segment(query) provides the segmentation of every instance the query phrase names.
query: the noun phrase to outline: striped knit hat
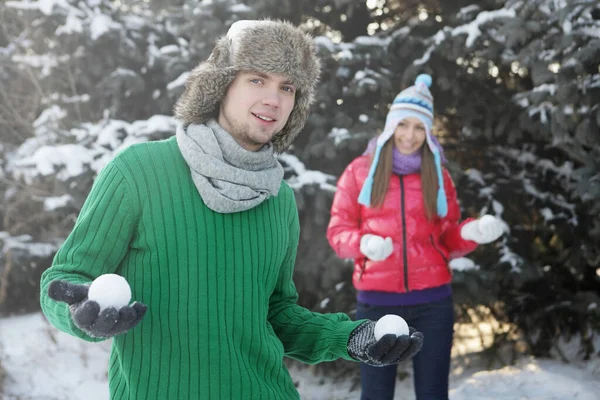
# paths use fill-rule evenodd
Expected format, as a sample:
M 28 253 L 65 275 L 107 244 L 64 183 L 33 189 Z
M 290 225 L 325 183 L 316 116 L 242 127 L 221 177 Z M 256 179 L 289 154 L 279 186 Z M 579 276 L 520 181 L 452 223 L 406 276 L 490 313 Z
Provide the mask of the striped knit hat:
M 430 92 L 429 88 L 432 82 L 431 76 L 424 74 L 420 74 L 415 81 L 415 85 L 408 88 L 400 92 L 394 100 L 387 115 L 384 129 L 377 139 L 373 160 L 368 176 L 359 195 L 358 202 L 363 205 L 370 206 L 373 180 L 379 159 L 381 151 L 386 142 L 393 136 L 397 126 L 400 122 L 408 117 L 417 117 L 423 124 L 426 131 L 426 142 L 434 157 L 438 180 L 437 208 L 437 212 L 440 217 L 447 216 L 447 200 L 444 188 L 441 164 L 441 158 L 440 149 L 436 145 L 432 138 L 433 114 L 433 98 Z

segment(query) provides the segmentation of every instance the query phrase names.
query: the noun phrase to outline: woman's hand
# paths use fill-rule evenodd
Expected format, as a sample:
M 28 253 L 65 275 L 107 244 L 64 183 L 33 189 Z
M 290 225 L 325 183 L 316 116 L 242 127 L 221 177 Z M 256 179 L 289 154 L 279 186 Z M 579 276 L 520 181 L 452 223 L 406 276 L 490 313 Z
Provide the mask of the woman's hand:
M 478 219 L 479 220 L 472 221 L 464 225 L 461 230 L 461 237 L 466 240 L 472 240 L 479 244 L 486 244 L 497 240 L 504 232 L 504 223 L 499 219 L 491 215 L 485 215 Z
M 360 248 L 361 253 L 371 260 L 376 261 L 380 261 L 384 260 L 392 254 L 393 250 L 393 245 L 392 241 L 390 237 L 385 238 L 385 239 L 380 236 L 371 234 L 366 234 L 361 237 Z

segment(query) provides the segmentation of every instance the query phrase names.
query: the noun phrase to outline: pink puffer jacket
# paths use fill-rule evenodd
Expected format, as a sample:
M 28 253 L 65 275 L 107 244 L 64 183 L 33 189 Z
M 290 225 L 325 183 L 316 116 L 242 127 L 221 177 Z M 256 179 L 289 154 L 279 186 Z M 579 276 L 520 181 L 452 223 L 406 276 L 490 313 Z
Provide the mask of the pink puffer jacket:
M 358 204 L 357 199 L 370 167 L 370 158 L 362 155 L 350 163 L 338 181 L 337 189 L 331 210 L 331 217 L 327 232 L 329 242 L 339 257 L 354 259 L 353 283 L 358 290 L 370 290 L 392 292 L 404 292 L 429 288 L 449 283 L 451 279 L 451 272 L 447 262 L 451 259 L 462 256 L 474 250 L 478 246 L 475 242 L 462 239 L 460 235 L 460 228 L 472 219 L 465 220 L 459 225 L 460 209 L 457 200 L 456 190 L 449 173 L 444 168 L 444 184 L 448 202 L 448 216 L 430 221 L 426 218 L 422 195 L 420 174 L 411 174 L 402 176 L 392 175 L 387 194 L 382 207 L 372 208 Z M 394 250 L 391 256 L 382 261 L 373 261 L 366 258 L 360 251 L 360 241 L 362 236 L 368 233 L 392 238 Z

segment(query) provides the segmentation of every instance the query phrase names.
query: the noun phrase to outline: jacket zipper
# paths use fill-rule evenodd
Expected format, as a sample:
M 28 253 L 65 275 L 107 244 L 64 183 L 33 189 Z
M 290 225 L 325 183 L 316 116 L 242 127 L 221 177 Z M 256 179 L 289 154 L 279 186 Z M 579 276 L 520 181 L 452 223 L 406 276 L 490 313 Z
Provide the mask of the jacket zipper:
M 410 291 L 409 290 L 408 277 L 408 262 L 407 249 L 406 226 L 405 203 L 405 197 L 403 177 L 404 176 L 400 175 L 401 199 L 401 204 L 402 226 L 402 235 L 403 239 L 402 246 L 403 250 L 404 272 L 404 284 L 406 292 Z

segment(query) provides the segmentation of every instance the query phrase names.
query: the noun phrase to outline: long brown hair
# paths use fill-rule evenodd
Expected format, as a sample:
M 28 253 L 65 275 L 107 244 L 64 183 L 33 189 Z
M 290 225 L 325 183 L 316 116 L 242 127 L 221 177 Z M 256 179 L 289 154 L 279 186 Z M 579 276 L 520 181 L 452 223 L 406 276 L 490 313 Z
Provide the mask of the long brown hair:
M 438 185 L 437 174 L 434 161 L 434 156 L 425 141 L 421 148 L 421 178 L 423 198 L 425 213 L 428 220 L 433 220 L 437 214 L 437 195 Z M 393 166 L 393 150 L 395 145 L 393 137 L 385 143 L 382 149 L 374 177 L 371 198 L 371 203 L 373 207 L 379 207 L 383 204 L 389 185 L 390 178 L 392 174 Z

